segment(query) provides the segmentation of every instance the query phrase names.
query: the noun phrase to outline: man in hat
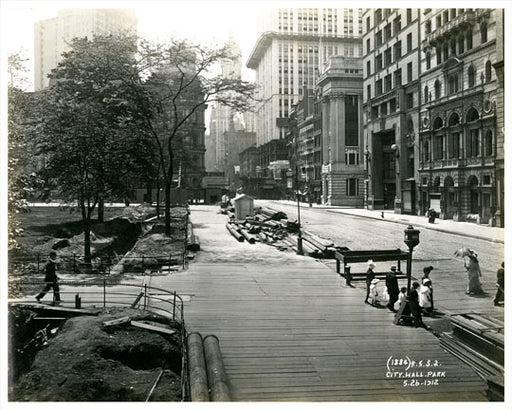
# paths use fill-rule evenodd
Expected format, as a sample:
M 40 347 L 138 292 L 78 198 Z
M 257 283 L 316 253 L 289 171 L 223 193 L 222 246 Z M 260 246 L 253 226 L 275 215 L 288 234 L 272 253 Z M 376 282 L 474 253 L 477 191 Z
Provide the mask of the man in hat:
M 396 274 L 397 267 L 393 264 L 386 276 L 386 285 L 387 291 L 389 295 L 389 300 L 386 306 L 391 311 L 395 312 L 394 305 L 398 299 L 400 291 L 398 281 Z
M 368 260 L 368 268 L 366 274 L 366 293 L 365 304 L 369 304 L 368 300 L 370 293 L 370 286 L 371 284 L 373 279 L 375 278 L 375 274 L 373 270 L 375 267 L 375 263 L 374 265 L 373 260 Z
M 56 267 L 55 263 L 57 258 L 57 252 L 51 251 L 47 262 L 42 271 L 45 273 L 45 286 L 41 292 L 36 296 L 36 300 L 39 302 L 52 287 L 53 289 L 55 302 L 60 302 L 60 291 L 58 283 L 58 278 L 56 274 Z
M 495 306 L 499 306 L 501 302 L 504 302 L 504 260 L 501 264 L 501 268 L 497 270 L 497 281 L 496 285 L 497 289 L 495 297 L 493 302 Z

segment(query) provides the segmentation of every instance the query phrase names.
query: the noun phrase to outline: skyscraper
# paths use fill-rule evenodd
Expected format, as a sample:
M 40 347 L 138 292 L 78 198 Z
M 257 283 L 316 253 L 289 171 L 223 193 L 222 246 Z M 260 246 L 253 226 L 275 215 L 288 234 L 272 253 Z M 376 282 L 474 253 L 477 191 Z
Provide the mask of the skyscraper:
M 34 86 L 36 91 L 47 87 L 49 82 L 47 76 L 59 63 L 62 53 L 69 49 L 68 43 L 74 38 L 87 36 L 91 37 L 96 34 L 108 34 L 123 31 L 136 31 L 137 22 L 135 11 L 130 9 L 81 9 L 77 8 L 60 10 L 57 17 L 41 21 L 35 23 L 34 33 L 35 37 L 34 49 L 35 49 L 34 67 L 35 77 Z
M 224 172 L 226 176 L 234 175 L 233 165 L 239 164 L 238 154 L 242 151 L 255 143 L 251 133 L 246 133 L 246 125 L 245 120 L 246 114 L 237 113 L 234 109 L 220 104 L 215 104 L 212 108 L 210 120 L 210 132 L 208 138 L 208 147 L 216 152 L 213 156 L 210 152 L 208 156 L 208 171 L 217 171 Z M 241 79 L 241 49 L 231 34 L 226 45 L 228 46 L 234 59 L 229 59 L 222 62 L 221 67 L 223 76 L 227 78 Z M 241 141 L 230 141 L 237 138 Z
M 288 129 L 288 118 L 291 107 L 298 102 L 305 87 L 313 89 L 325 63 L 331 55 L 340 55 L 350 57 L 358 57 L 362 55 L 361 35 L 362 31 L 362 9 L 308 8 L 269 8 L 263 10 L 258 27 L 262 33 L 255 45 L 247 62 L 247 67 L 255 70 L 255 80 L 258 87 L 257 96 L 259 102 L 256 108 L 256 123 L 257 143 L 258 147 L 274 139 L 285 139 Z

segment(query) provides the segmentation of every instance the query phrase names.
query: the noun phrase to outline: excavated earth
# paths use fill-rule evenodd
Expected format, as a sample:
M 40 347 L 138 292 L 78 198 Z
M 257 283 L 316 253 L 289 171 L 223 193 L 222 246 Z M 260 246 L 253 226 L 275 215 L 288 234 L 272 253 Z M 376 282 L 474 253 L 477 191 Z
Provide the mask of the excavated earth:
M 163 374 L 150 397 L 149 401 L 181 401 L 181 376 L 182 354 L 180 344 L 181 330 L 179 324 L 171 323 L 166 319 L 137 310 L 126 308 L 105 309 L 96 316 L 83 316 L 67 319 L 63 325 L 37 354 L 30 370 L 9 387 L 9 401 L 145 401 L 162 369 Z M 105 328 L 103 322 L 127 316 L 134 320 L 176 329 L 176 333 L 170 336 L 139 328 L 126 324 Z
M 47 333 L 48 337 L 36 351 L 16 363 L 19 357 L 17 351 L 35 333 L 35 329 L 30 329 L 29 320 L 30 312 L 26 309 L 22 312 L 9 311 L 10 319 L 9 330 L 10 336 L 9 401 L 147 401 L 182 401 L 181 373 L 182 359 L 181 342 L 181 328 L 177 322 L 170 325 L 178 331 L 171 336 L 127 325 L 105 328 L 103 322 L 127 316 L 134 320 L 169 326 L 168 319 L 138 310 L 126 308 L 108 308 L 100 311 L 97 316 L 81 316 L 67 319 L 61 326 L 53 326 Z M 104 224 L 95 226 L 92 247 L 94 257 L 100 257 L 111 250 L 111 243 L 130 247 L 130 272 L 143 272 L 145 267 L 134 269 L 143 255 L 146 262 L 153 257 L 158 264 L 158 255 L 166 253 L 173 258 L 165 263 L 174 263 L 178 255 L 184 255 L 188 209 L 183 207 L 171 209 L 171 237 L 162 234 L 162 222 L 155 223 L 150 230 L 142 222 L 155 211 L 149 207 L 130 207 L 124 211 L 122 216 Z M 63 261 L 66 255 L 79 254 L 83 248 L 83 234 L 70 237 L 57 252 Z M 58 240 L 55 235 L 41 238 L 39 244 L 31 249 L 40 254 L 48 254 Z M 26 340 L 20 345 L 15 339 L 20 327 Z M 164 370 L 149 400 L 148 396 L 162 370 Z M 21 272 L 21 276 L 29 277 L 34 274 Z

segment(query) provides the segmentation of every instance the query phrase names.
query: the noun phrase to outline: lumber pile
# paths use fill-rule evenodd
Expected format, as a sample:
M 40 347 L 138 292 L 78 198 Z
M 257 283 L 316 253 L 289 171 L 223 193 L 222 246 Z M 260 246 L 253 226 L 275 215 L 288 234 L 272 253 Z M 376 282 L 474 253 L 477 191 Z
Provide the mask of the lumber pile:
M 297 251 L 297 246 L 299 226 L 297 221 L 290 221 L 285 213 L 266 208 L 257 208 L 254 217 L 248 217 L 243 220 L 236 220 L 233 218 L 225 225 L 228 230 L 237 241 L 242 242 L 246 241 L 251 244 L 259 242 L 274 246 L 281 250 L 290 250 Z M 332 242 L 306 231 L 301 231 L 303 252 L 306 255 L 317 258 L 334 258 L 336 248 Z
M 440 339 L 441 346 L 447 351 L 451 353 L 462 361 L 470 366 L 483 378 L 488 381 L 489 389 L 489 393 L 494 397 L 499 397 L 504 394 L 504 323 L 496 319 L 482 314 L 474 313 L 465 313 L 463 314 L 455 314 L 450 317 L 453 328 L 453 332 L 443 332 Z

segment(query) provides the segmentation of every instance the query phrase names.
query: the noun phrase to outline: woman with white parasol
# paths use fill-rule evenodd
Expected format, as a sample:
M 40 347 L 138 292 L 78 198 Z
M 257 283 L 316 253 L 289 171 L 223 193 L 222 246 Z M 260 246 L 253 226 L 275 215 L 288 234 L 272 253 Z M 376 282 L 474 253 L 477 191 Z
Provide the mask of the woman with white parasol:
M 478 259 L 478 254 L 473 250 L 469 248 L 464 247 L 454 252 L 456 256 L 464 258 L 464 267 L 466 268 L 468 276 L 468 284 L 466 294 L 480 294 L 484 292 L 481 286 L 481 272 Z

